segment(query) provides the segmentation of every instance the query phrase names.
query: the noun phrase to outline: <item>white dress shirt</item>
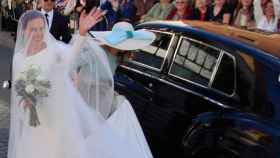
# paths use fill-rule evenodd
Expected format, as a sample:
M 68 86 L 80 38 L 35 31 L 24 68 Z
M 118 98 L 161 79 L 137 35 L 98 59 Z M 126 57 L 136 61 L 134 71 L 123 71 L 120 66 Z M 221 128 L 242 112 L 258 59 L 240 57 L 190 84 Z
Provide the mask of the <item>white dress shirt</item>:
M 47 14 L 48 14 L 48 21 L 49 31 L 52 25 L 53 20 L 54 10 L 52 10 L 48 12 L 47 12 L 43 9 L 41 9 L 41 11 L 44 15 Z

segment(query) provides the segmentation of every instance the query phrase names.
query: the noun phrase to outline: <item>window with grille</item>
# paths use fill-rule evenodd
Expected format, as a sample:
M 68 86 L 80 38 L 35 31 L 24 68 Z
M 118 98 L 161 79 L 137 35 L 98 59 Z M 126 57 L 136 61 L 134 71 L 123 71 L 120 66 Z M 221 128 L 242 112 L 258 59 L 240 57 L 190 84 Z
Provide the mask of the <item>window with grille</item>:
M 207 87 L 215 70 L 220 53 L 220 50 L 218 49 L 203 43 L 187 39 L 188 38 L 182 38 L 179 44 L 175 58 L 170 70 L 170 74 L 171 74 L 176 77 L 196 83 Z

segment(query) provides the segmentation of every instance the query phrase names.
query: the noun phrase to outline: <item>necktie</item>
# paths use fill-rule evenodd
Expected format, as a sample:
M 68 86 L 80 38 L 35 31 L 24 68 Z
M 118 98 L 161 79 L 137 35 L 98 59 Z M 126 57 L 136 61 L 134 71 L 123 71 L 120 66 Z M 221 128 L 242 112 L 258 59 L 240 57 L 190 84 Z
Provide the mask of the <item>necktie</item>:
M 48 27 L 49 25 L 48 14 L 45 14 L 46 19 L 47 23 Z

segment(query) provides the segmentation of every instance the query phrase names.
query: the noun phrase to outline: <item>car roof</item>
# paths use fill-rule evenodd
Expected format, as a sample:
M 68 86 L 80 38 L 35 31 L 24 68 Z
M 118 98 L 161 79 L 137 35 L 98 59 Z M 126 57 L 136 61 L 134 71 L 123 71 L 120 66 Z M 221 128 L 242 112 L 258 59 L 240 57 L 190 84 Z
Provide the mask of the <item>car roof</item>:
M 280 69 L 280 36 L 279 34 L 255 32 L 231 26 L 224 25 L 211 22 L 192 21 L 188 20 L 182 21 L 155 21 L 147 22 L 137 25 L 136 29 L 137 28 L 165 29 L 170 29 L 176 32 L 183 32 L 190 33 L 194 35 L 198 35 L 202 37 L 206 37 L 209 39 L 213 39 L 214 41 L 221 42 L 224 44 L 232 47 L 249 54 L 272 66 L 276 66 Z
M 278 57 L 280 57 L 280 45 L 274 44 L 272 43 L 280 43 L 280 34 L 278 33 L 274 33 L 264 32 L 256 29 L 248 30 L 228 25 L 223 25 L 216 23 L 210 22 L 190 21 L 184 21 L 185 24 L 188 24 L 194 27 L 202 29 L 211 32 L 221 35 L 227 36 L 227 37 L 236 39 L 237 40 L 254 45 L 254 46 L 272 54 Z

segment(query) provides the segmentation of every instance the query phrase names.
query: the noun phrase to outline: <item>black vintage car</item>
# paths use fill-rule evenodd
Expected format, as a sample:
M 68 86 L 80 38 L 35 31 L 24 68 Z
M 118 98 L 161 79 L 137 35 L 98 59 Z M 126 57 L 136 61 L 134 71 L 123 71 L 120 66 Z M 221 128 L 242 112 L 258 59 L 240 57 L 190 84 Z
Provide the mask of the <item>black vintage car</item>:
M 133 52 L 133 59 L 120 65 L 115 76 L 116 90 L 127 97 L 133 106 L 141 124 L 153 154 L 155 158 L 209 157 L 244 158 L 242 157 L 259 158 L 280 157 L 280 57 L 280 38 L 279 34 L 257 33 L 226 26 L 209 23 L 167 22 L 158 21 L 138 25 L 137 29 L 148 29 L 156 34 L 156 40 L 148 47 Z

